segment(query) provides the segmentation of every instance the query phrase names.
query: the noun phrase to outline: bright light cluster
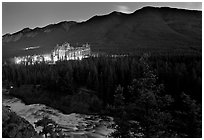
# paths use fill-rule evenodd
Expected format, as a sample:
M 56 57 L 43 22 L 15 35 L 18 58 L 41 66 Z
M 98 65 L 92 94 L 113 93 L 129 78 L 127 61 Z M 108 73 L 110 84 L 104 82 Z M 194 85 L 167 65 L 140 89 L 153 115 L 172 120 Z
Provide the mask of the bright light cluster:
M 15 64 L 24 64 L 29 65 L 38 63 L 42 63 L 43 62 L 53 64 L 58 61 L 69 60 L 81 60 L 90 56 L 91 50 L 90 51 L 90 46 L 89 44 L 85 44 L 81 46 L 83 47 L 71 47 L 70 44 L 65 42 L 61 46 L 57 45 L 51 52 L 50 54 L 32 55 L 25 56 L 19 57 L 14 57 L 14 60 Z

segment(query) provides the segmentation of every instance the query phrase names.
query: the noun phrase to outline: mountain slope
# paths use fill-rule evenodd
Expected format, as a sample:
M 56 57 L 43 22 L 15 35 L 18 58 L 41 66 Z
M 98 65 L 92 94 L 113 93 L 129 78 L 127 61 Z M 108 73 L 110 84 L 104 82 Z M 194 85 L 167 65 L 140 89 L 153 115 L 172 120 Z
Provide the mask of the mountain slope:
M 32 29 L 26 28 L 12 35 L 3 35 L 3 58 L 14 57 L 12 56 L 40 53 L 48 53 L 58 44 L 65 42 L 69 42 L 73 44 L 79 43 L 80 44 L 87 42 L 91 44 L 91 49 L 94 51 L 111 52 L 115 53 L 120 52 L 132 52 L 138 49 L 170 50 L 181 49 L 185 49 L 197 48 L 201 50 L 202 38 L 202 12 L 198 11 L 161 7 L 163 8 L 145 7 L 138 10 L 131 14 L 126 14 L 118 12 L 113 12 L 107 15 L 99 16 L 95 16 L 85 22 L 79 23 L 73 21 L 69 22 L 65 21 L 57 24 L 52 24 L 45 27 Z M 26 51 L 22 49 L 32 46 L 40 46 L 38 49 Z

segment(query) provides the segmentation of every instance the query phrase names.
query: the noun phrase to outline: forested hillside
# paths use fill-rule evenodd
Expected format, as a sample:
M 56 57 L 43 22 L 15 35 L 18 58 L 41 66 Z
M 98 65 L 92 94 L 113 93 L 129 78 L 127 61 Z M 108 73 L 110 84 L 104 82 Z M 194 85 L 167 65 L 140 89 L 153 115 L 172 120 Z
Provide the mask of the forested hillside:
M 112 135 L 116 137 L 140 137 L 135 135 L 136 131 L 141 131 L 143 137 L 201 137 L 201 119 L 202 85 L 202 63 L 200 55 L 157 55 L 145 54 L 141 56 L 131 56 L 112 58 L 114 57 L 104 57 L 83 59 L 82 61 L 65 61 L 59 62 L 55 65 L 42 64 L 28 65 L 4 65 L 2 74 L 4 83 L 13 84 L 15 88 L 11 90 L 11 94 L 24 100 L 27 104 L 34 103 L 42 103 L 57 108 L 66 113 L 74 112 L 85 113 L 96 113 L 114 116 L 118 125 L 117 131 Z M 129 122 L 139 121 L 138 126 Z

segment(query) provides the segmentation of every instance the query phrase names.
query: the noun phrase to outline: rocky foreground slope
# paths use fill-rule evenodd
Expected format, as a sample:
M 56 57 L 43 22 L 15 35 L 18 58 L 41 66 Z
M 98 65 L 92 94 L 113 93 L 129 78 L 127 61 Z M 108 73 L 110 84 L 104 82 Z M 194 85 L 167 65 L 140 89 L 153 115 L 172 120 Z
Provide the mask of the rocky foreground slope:
M 2 137 L 5 138 L 25 138 L 38 137 L 36 132 L 35 131 L 33 127 L 29 122 L 22 118 L 17 115 L 8 108 L 4 106 L 2 108 Z

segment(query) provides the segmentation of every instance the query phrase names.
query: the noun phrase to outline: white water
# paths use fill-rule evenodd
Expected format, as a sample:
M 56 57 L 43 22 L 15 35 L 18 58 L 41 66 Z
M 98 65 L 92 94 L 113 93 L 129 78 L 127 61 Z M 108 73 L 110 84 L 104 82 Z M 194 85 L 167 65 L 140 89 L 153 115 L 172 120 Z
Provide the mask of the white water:
M 43 116 L 47 116 L 58 124 L 62 129 L 64 134 L 68 137 L 108 137 L 109 134 L 115 130 L 109 127 L 115 122 L 113 122 L 113 118 L 109 117 L 106 118 L 109 120 L 103 120 L 100 116 L 96 115 L 86 115 L 73 113 L 71 114 L 64 114 L 57 110 L 47 106 L 40 104 L 25 105 L 20 99 L 7 95 L 3 95 L 3 105 L 5 106 L 9 106 L 11 110 L 12 111 L 16 113 L 18 115 L 24 118 L 28 121 L 33 125 L 37 132 L 38 132 L 43 128 L 39 127 L 35 128 L 34 122 L 35 122 L 43 118 Z

